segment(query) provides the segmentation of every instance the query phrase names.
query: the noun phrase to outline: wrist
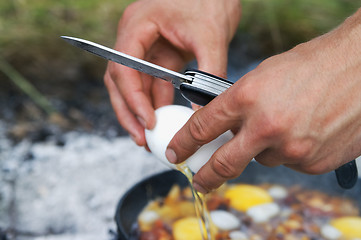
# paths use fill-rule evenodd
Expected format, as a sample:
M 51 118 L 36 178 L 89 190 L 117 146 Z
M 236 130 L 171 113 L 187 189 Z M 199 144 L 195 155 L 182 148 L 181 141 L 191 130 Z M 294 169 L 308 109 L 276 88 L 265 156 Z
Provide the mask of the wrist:
M 343 23 L 333 30 L 304 44 L 301 44 L 295 48 L 296 52 L 309 60 L 311 66 L 315 67 L 324 72 L 328 72 L 330 73 L 338 71 L 345 71 L 347 67 L 361 66 L 361 7 L 357 12 L 345 20 Z
M 339 26 L 339 28 L 335 30 L 339 39 L 344 39 L 344 48 L 345 53 L 349 52 L 352 56 L 356 57 L 357 62 L 361 62 L 361 28 L 361 8 L 356 11 L 357 12 L 345 20 L 343 24 Z
M 361 116 L 361 110 L 359 89 L 361 89 L 361 50 L 361 7 L 356 13 L 348 18 L 339 26 L 332 31 L 324 35 L 296 47 L 295 51 L 300 58 L 299 65 L 304 66 L 303 71 L 313 82 L 313 88 L 318 94 L 323 93 L 322 100 L 320 104 L 318 121 L 323 130 L 321 132 L 325 137 L 336 133 L 341 136 L 343 134 L 348 137 L 340 141 L 339 149 L 343 148 L 338 157 L 341 163 L 345 163 L 356 157 L 361 155 L 361 126 L 360 122 Z M 327 117 L 322 117 L 322 113 L 327 113 Z M 348 146 L 342 146 L 346 141 Z
M 359 40 L 361 39 L 361 8 L 359 8 L 354 15 L 351 16 L 345 20 L 345 27 L 349 29 L 349 33 L 348 31 L 351 40 L 354 39 L 359 41 L 355 42 L 359 48 L 359 49 L 361 48 Z

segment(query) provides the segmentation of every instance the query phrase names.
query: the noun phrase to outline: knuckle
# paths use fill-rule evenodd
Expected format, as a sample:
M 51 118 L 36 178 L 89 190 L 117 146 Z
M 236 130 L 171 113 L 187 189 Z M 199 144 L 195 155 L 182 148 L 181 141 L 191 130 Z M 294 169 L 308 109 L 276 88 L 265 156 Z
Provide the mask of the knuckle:
M 231 179 L 235 178 L 239 175 L 237 170 L 233 164 L 228 160 L 230 158 L 225 158 L 220 156 L 219 154 L 215 153 L 213 157 L 214 157 L 212 163 L 211 161 L 211 166 L 216 174 L 225 179 Z
M 309 141 L 291 141 L 284 146 L 282 150 L 283 154 L 287 159 L 300 160 L 307 160 L 310 156 L 312 152 L 312 143 L 311 145 Z
M 252 74 L 250 73 L 246 78 L 244 82 L 239 84 L 241 84 L 241 86 L 234 90 L 238 92 L 235 95 L 235 99 L 236 99 L 235 103 L 241 104 L 243 107 L 252 106 L 255 104 L 258 98 L 257 95 L 257 91 L 255 91 L 255 88 L 252 80 Z
M 214 186 L 209 182 L 211 181 L 207 180 L 207 177 L 206 177 L 202 174 L 197 173 L 194 177 L 195 179 L 196 177 L 196 182 L 200 185 L 208 192 L 210 192 L 213 188 L 214 190 Z
M 271 114 L 267 114 L 269 115 L 264 115 L 258 125 L 261 126 L 258 130 L 258 136 L 262 139 L 272 139 L 279 136 L 283 135 L 286 132 L 287 128 L 287 124 L 282 118 L 275 116 Z
M 316 175 L 323 174 L 328 172 L 332 170 L 332 168 L 326 164 L 325 163 L 324 161 L 316 161 L 318 162 L 314 163 L 299 167 L 299 169 L 303 172 L 308 173 L 306 174 Z
M 110 62 L 108 62 L 108 65 L 107 70 L 108 74 L 111 79 L 116 80 L 120 78 L 119 74 L 119 70 L 118 72 L 116 68 L 118 67 L 114 64 L 116 63 Z
M 194 139 L 197 144 L 201 145 L 205 143 L 208 135 L 208 130 L 206 126 L 206 122 L 201 118 L 197 117 L 192 117 L 192 121 L 189 122 L 189 129 L 191 137 Z
M 190 156 L 200 148 L 200 145 L 192 144 L 187 144 L 183 142 L 183 139 L 176 134 L 171 141 L 172 145 L 171 145 L 173 149 L 177 149 L 178 154 L 180 151 L 184 157 L 186 158 Z M 178 156 L 181 157 L 182 159 L 182 156 Z
M 269 120 L 269 118 L 267 122 L 262 129 L 261 136 L 264 138 L 272 138 L 281 135 L 284 130 L 282 125 L 278 122 L 273 121 L 275 120 Z
M 122 19 L 128 19 L 132 17 L 139 7 L 139 3 L 138 2 L 134 2 L 130 4 L 129 4 L 125 10 L 124 10 L 122 15 Z
M 112 86 L 111 85 L 111 82 L 112 80 L 108 73 L 106 73 L 103 78 L 104 84 L 108 87 Z

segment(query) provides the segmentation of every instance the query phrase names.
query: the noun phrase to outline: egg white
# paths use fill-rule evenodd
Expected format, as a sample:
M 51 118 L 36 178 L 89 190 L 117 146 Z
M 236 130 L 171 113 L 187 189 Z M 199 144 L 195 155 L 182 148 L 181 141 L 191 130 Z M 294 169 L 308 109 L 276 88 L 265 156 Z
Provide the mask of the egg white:
M 323 237 L 328 240 L 338 240 L 342 235 L 340 231 L 334 227 L 328 224 L 321 227 L 320 232 Z
M 268 189 L 268 193 L 273 197 L 271 198 L 278 199 L 283 199 L 287 197 L 288 195 L 287 189 L 284 187 L 277 185 L 276 185 L 272 186 L 272 187 Z
M 248 209 L 246 213 L 249 217 L 251 217 L 254 222 L 259 223 L 263 223 L 268 221 L 272 218 L 280 213 L 280 209 L 279 205 L 273 202 L 272 203 L 268 203 L 255 206 Z
M 246 234 L 240 231 L 233 231 L 229 233 L 229 236 L 231 240 L 247 240 L 248 238 Z
M 239 228 L 241 224 L 240 220 L 234 215 L 232 213 L 222 210 L 213 210 L 215 211 L 211 211 L 210 214 L 213 224 L 219 229 L 224 231 L 233 230 Z

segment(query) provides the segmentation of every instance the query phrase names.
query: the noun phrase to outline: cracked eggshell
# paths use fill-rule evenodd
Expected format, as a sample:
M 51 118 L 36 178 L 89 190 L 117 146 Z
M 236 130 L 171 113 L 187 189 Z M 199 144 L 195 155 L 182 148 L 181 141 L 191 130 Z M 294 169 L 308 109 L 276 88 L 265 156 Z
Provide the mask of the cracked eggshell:
M 156 119 L 156 126 L 151 130 L 145 129 L 145 135 L 148 146 L 153 154 L 166 165 L 176 170 L 176 166 L 168 161 L 165 155 L 166 148 L 173 137 L 184 125 L 192 115 L 194 111 L 188 107 L 176 105 L 170 105 L 159 108 L 155 111 Z M 234 136 L 229 130 L 214 140 L 198 149 L 197 152 L 187 159 L 187 164 L 195 174 L 210 158 L 217 149 L 232 138 Z

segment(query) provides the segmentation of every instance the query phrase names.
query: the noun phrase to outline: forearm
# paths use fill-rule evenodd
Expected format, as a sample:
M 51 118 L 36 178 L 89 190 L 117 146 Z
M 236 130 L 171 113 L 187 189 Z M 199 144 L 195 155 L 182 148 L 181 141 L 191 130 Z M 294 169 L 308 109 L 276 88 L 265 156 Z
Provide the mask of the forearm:
M 344 24 L 346 35 L 348 32 L 348 35 L 350 42 L 358 54 L 359 53 L 361 52 L 361 46 L 360 42 L 361 38 L 361 7 L 357 12 L 346 20 Z
M 343 24 L 342 24 L 337 28 L 333 31 L 326 35 L 327 38 L 329 34 L 330 36 L 339 41 L 335 41 L 334 51 L 339 51 L 338 54 L 343 57 L 345 68 L 350 66 L 354 66 L 356 65 L 360 66 L 361 62 L 361 7 L 357 12 L 345 20 Z
M 339 141 L 336 149 L 330 149 L 325 155 L 319 157 L 326 157 L 326 154 L 335 154 L 336 160 L 332 165 L 336 166 L 351 160 L 351 159 L 361 155 L 361 97 L 360 93 L 361 87 L 361 8 L 336 28 L 328 33 L 300 46 L 301 52 L 304 51 L 307 56 L 306 60 L 309 60 L 309 67 L 314 75 L 313 81 L 319 81 L 314 90 L 315 94 L 323 93 L 324 97 L 319 100 L 320 107 L 317 108 L 312 119 L 319 124 L 320 128 L 317 132 L 323 139 L 324 145 Z M 340 132 L 347 133 L 341 137 Z M 343 148 L 343 151 L 338 150 Z
M 335 57 L 334 64 L 330 64 L 336 69 L 338 69 L 339 78 L 335 78 L 334 92 L 338 92 L 338 95 L 330 95 L 337 98 L 331 107 L 336 111 L 344 112 L 345 117 L 340 114 L 335 118 L 335 127 L 341 128 L 342 124 L 348 127 L 347 131 L 350 131 L 349 139 L 345 139 L 345 144 L 349 145 L 348 149 L 341 158 L 344 162 L 361 155 L 361 97 L 360 93 L 361 87 L 361 8 L 348 18 L 336 29 L 330 33 L 335 35 L 334 51 L 338 56 L 338 58 Z M 340 88 L 344 91 L 339 91 Z

